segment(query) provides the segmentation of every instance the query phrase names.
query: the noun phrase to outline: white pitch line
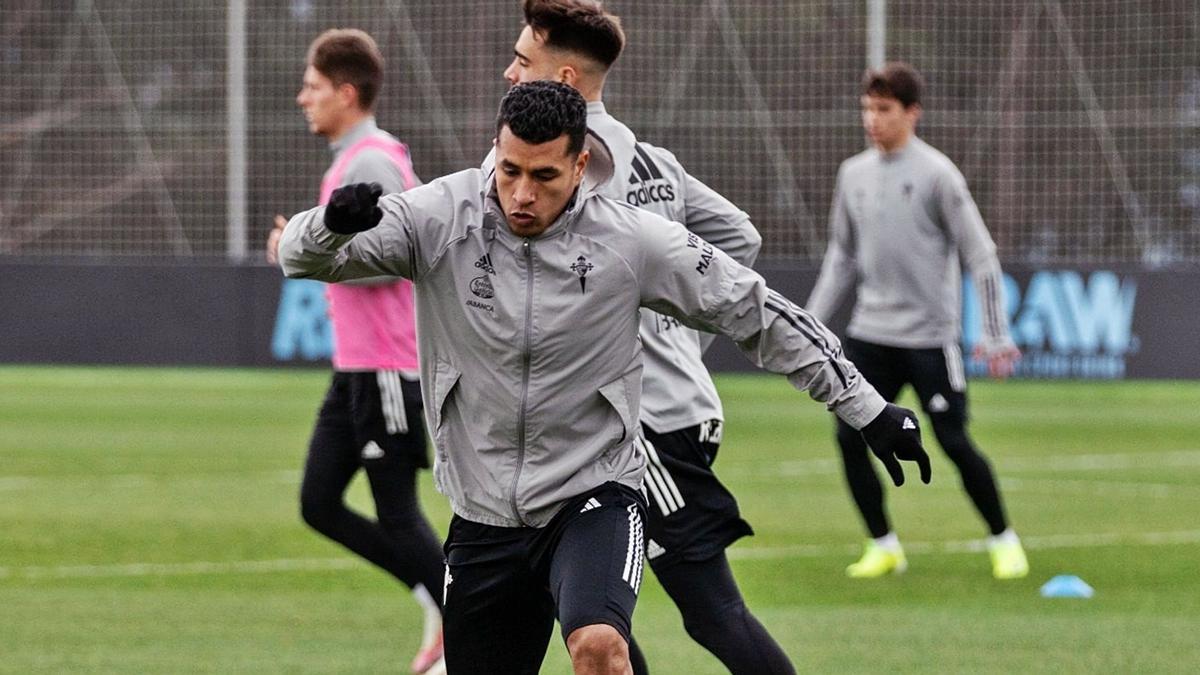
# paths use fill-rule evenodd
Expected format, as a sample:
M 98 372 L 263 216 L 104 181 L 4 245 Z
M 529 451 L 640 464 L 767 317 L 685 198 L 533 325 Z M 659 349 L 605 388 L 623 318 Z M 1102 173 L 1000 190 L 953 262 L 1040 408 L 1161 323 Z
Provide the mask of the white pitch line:
M 36 488 L 40 485 L 73 481 L 85 482 L 90 486 L 116 489 L 138 488 L 157 483 L 169 483 L 175 485 L 182 483 L 210 483 L 215 481 L 240 482 L 250 481 L 256 484 L 299 484 L 301 476 L 300 470 L 268 470 L 264 471 L 210 473 L 166 474 L 131 473 L 117 474 L 76 474 L 45 476 L 24 476 L 20 475 L 0 476 L 0 492 Z
M 1000 474 L 1012 472 L 1104 471 L 1113 470 L 1200 467 L 1200 450 L 1192 449 L 1142 453 L 1126 453 L 1005 457 L 994 458 Z M 788 460 L 774 463 L 761 463 L 745 461 L 730 462 L 718 468 L 719 475 L 726 476 L 782 479 L 809 476 L 836 474 L 842 471 L 841 460 L 821 458 Z
M 1003 458 L 997 460 L 1002 471 L 1068 471 L 1137 469 L 1171 467 L 1200 467 L 1200 450 L 1189 449 L 1146 453 L 1113 453 L 1070 455 L 1051 455 L 1043 457 L 1031 456 Z
M 1146 546 L 1193 544 L 1200 543 L 1200 529 L 1187 531 L 1131 533 L 1088 533 L 1033 536 L 1022 536 L 1021 541 L 1026 550 L 1040 550 L 1064 548 L 1090 548 L 1125 545 Z M 842 545 L 802 545 L 778 547 L 744 548 L 734 548 L 727 551 L 731 559 L 755 560 L 824 557 L 848 555 L 852 556 L 861 553 L 861 546 L 852 544 Z M 939 542 L 904 542 L 905 553 L 932 554 L 953 554 L 982 552 L 986 550 L 986 539 L 971 539 Z
M 18 567 L 0 567 L 0 578 L 54 579 L 77 578 L 211 575 L 241 573 L 266 573 L 300 571 L 336 571 L 367 567 L 362 561 L 351 558 L 294 559 L 250 560 L 221 562 L 201 561 L 178 563 L 138 563 L 103 565 L 38 566 Z
M 0 491 L 27 489 L 32 488 L 35 484 L 35 479 L 23 476 L 11 476 L 7 477 L 0 477 Z
M 48 579 L 208 575 L 368 569 L 364 562 L 351 558 L 303 558 L 297 559 L 251 560 L 219 562 L 205 561 L 178 563 L 138 563 L 103 565 L 0 567 L 0 579 Z M 1021 537 L 1027 550 L 1041 550 L 1063 548 L 1089 548 L 1126 545 L 1145 546 L 1200 544 L 1200 530 L 1134 533 L 1084 533 Z M 733 548 L 728 551 L 730 559 L 751 560 L 853 556 L 860 552 L 858 544 L 840 545 L 803 545 L 776 547 Z M 986 540 L 970 539 L 939 542 L 907 542 L 903 545 L 908 553 L 927 554 L 947 554 L 976 553 L 986 550 Z
M 1078 480 L 1036 479 L 1002 477 L 999 482 L 1004 491 L 1024 492 L 1063 495 L 1061 494 L 1090 495 L 1105 497 L 1168 498 L 1200 498 L 1200 487 L 1188 485 L 1157 483 L 1143 483 L 1131 481 L 1114 481 L 1083 479 Z
M 1097 471 L 1113 470 L 1200 467 L 1200 449 L 1155 452 L 1005 457 L 995 458 L 1001 475 L 1014 472 Z M 34 489 L 43 484 L 70 481 L 84 481 L 90 484 L 111 487 L 137 487 L 153 483 L 210 482 L 215 480 L 269 482 L 279 484 L 299 484 L 300 470 L 268 470 L 266 471 L 185 474 L 81 474 L 48 476 L 0 475 L 0 491 Z M 733 461 L 725 462 L 719 471 L 720 476 L 728 477 L 781 480 L 800 477 L 838 474 L 843 470 L 840 460 L 829 458 L 787 460 L 771 463 Z

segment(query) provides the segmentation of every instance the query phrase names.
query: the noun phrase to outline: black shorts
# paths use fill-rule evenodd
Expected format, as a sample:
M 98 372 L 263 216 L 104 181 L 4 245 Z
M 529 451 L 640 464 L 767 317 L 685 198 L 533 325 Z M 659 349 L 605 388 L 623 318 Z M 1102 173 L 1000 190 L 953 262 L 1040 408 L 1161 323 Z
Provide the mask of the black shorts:
M 430 466 L 426 441 L 421 392 L 419 382 L 406 379 L 397 370 L 335 372 L 318 416 L 317 427 L 321 429 L 344 429 L 344 433 L 352 434 L 355 448 L 363 464 L 387 462 L 426 468 Z
M 655 571 L 683 561 L 694 562 L 706 560 L 719 553 L 741 537 L 752 535 L 754 530 L 741 517 L 736 499 L 710 469 L 719 448 L 722 426 L 721 420 L 711 420 L 699 425 L 663 434 L 643 425 L 644 436 L 637 441 L 647 454 L 648 463 L 643 490 L 647 498 L 647 558 Z
M 919 399 L 923 410 L 932 418 L 965 423 L 967 416 L 966 383 L 960 347 L 956 343 L 940 348 L 904 348 L 881 345 L 846 337 L 843 343 L 844 355 L 854 363 L 865 379 L 872 384 L 887 401 L 894 401 L 905 385 L 911 385 Z
M 447 667 L 451 673 L 538 673 L 556 619 L 561 623 L 564 640 L 574 630 L 592 624 L 610 624 L 628 641 L 631 630 L 631 619 L 642 577 L 644 504 L 638 491 L 613 483 L 608 483 L 573 499 L 543 528 L 508 528 L 480 524 L 455 516 L 451 522 L 445 549 L 447 559 L 444 624 Z

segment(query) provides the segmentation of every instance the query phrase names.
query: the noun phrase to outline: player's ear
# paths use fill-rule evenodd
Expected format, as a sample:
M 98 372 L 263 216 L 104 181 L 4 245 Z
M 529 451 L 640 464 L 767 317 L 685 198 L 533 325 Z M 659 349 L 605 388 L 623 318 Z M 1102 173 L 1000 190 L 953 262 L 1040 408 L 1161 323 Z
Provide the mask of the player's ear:
M 340 102 L 347 107 L 359 107 L 358 92 L 357 88 L 353 84 L 347 83 L 343 83 L 337 86 L 336 94 Z
M 574 178 L 576 183 L 580 182 L 590 157 L 590 151 L 587 149 L 582 149 L 577 158 L 574 169 L 575 169 L 575 173 Z
M 908 107 L 907 111 L 911 117 L 914 126 L 920 120 L 923 110 L 922 106 L 918 103 L 915 103 Z
M 559 67 L 556 72 L 555 81 L 562 83 L 572 87 L 578 89 L 578 83 L 579 73 L 574 66 L 567 64 Z

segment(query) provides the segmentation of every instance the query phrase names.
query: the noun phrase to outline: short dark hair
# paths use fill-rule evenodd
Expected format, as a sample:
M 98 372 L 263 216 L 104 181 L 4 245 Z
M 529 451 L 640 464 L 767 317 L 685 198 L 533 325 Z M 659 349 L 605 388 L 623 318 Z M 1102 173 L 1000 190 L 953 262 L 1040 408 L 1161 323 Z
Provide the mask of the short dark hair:
M 863 76 L 863 94 L 880 96 L 897 99 L 905 108 L 920 104 L 924 85 L 922 77 L 914 67 L 904 62 L 889 62 L 877 69 L 868 69 Z
M 569 136 L 568 153 L 577 154 L 582 150 L 587 130 L 587 105 L 581 94 L 571 86 L 554 81 L 534 81 L 513 86 L 504 96 L 500 104 L 496 125 L 497 138 L 505 125 L 515 136 L 530 144 L 539 144 L 555 140 L 565 134 Z
M 332 81 L 336 87 L 348 83 L 357 89 L 360 108 L 371 110 L 383 82 L 383 57 L 376 43 L 367 32 L 356 29 L 330 29 L 318 36 L 310 46 L 306 62 Z
M 614 63 L 621 53 L 625 44 L 625 36 L 618 17 L 606 11 L 600 2 L 593 0 L 523 0 L 524 21 L 548 46 L 580 54 L 597 62 L 606 70 Z

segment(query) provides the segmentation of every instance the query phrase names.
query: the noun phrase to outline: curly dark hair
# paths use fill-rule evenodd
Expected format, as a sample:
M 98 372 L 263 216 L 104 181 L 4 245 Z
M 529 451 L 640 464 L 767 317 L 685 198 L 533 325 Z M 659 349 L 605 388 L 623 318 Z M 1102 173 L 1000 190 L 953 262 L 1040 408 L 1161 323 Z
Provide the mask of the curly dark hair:
M 904 62 L 895 61 L 886 63 L 880 69 L 870 69 L 865 72 L 862 83 L 862 92 L 866 95 L 874 95 L 896 99 L 906 108 L 920 104 L 924 85 L 922 77 L 914 67 Z
M 534 81 L 513 86 L 501 101 L 496 123 L 497 137 L 505 125 L 515 136 L 530 144 L 540 144 L 554 140 L 565 134 L 569 137 L 568 153 L 577 154 L 582 150 L 587 130 L 587 105 L 581 94 L 571 86 L 554 81 Z
M 606 11 L 602 4 L 594 0 L 524 0 L 522 4 L 526 24 L 543 39 L 546 45 L 584 55 L 602 65 L 604 69 L 609 68 L 621 53 L 625 44 L 625 36 L 618 17 Z

